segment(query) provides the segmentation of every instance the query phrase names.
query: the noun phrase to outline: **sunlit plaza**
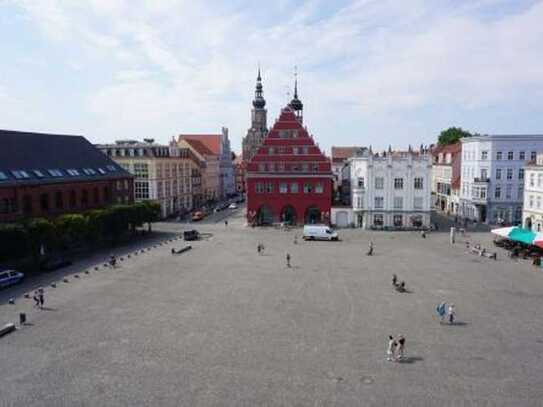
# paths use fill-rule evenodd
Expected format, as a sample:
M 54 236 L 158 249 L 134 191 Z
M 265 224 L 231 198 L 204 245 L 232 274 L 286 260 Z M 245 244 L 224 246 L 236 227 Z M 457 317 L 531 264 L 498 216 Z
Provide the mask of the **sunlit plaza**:
M 237 212 L 226 227 L 222 222 L 197 224 L 205 239 L 192 243 L 193 250 L 173 256 L 170 249 L 183 247 L 187 242 L 176 240 L 136 255 L 119 251 L 124 260 L 117 269 L 105 268 L 97 258 L 98 271 L 89 263 L 73 265 L 69 270 L 45 275 L 46 302 L 44 311 L 32 307 L 33 301 L 22 296 L 38 283 L 29 281 L 22 286 L 1 291 L 0 322 L 18 321 L 19 312 L 26 312 L 29 323 L 0 339 L 0 405 L 15 406 L 105 405 L 110 406 L 268 406 L 439 405 L 538 406 L 543 398 L 543 315 L 543 273 L 534 270 L 529 262 L 511 260 L 500 250 L 497 261 L 467 253 L 463 239 L 491 248 L 490 233 L 470 233 L 451 247 L 447 232 L 433 232 L 424 239 L 416 232 L 376 232 L 340 229 L 341 242 L 303 242 L 300 229 L 252 228 L 245 226 L 242 211 Z M 407 352 L 402 362 L 386 361 L 387 335 L 405 335 Z M 435 307 L 441 302 L 456 303 L 457 324 L 440 324 Z M 191 225 L 164 223 L 155 227 L 174 236 Z M 405 282 L 408 292 L 400 293 L 392 288 L 392 275 Z M 370 239 L 374 244 L 374 256 L 365 256 Z M 291 267 L 286 267 L 286 253 L 291 254 Z M 258 242 L 265 246 L 262 255 L 257 253 Z M 15 305 L 7 301 L 15 296 Z

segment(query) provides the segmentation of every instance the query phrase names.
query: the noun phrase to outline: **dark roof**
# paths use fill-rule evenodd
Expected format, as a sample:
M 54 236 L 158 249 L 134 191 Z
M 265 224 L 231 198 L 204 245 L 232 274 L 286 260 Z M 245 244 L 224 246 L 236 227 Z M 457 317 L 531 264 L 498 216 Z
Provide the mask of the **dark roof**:
M 50 183 L 99 180 L 115 178 L 132 177 L 129 173 L 96 148 L 82 136 L 76 136 L 25 132 L 5 130 L 0 130 L 0 185 Z M 29 177 L 17 178 L 12 171 L 25 171 Z M 52 176 L 48 170 L 60 170 L 60 176 Z M 77 170 L 78 174 L 70 175 L 67 170 Z M 36 174 L 35 170 L 40 171 L 43 176 Z M 87 175 L 83 170 L 87 170 Z

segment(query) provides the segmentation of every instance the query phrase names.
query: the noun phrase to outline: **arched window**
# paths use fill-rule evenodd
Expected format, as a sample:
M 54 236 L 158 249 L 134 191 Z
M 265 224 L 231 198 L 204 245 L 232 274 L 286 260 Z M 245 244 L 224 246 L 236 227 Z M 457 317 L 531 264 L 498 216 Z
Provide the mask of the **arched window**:
M 76 193 L 73 189 L 71 192 L 70 190 L 70 194 L 69 203 L 71 208 L 75 208 L 77 205 L 77 200 Z

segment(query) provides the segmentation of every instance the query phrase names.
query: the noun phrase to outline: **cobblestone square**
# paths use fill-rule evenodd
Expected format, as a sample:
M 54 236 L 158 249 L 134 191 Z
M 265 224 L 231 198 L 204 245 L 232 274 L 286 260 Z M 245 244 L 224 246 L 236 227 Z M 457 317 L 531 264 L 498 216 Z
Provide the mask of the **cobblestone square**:
M 543 394 L 543 272 L 534 272 L 528 261 L 513 262 L 500 250 L 496 261 L 467 254 L 461 238 L 455 246 L 449 245 L 447 233 L 430 233 L 425 240 L 416 232 L 368 232 L 357 230 L 340 230 L 341 242 L 302 242 L 300 229 L 288 231 L 244 227 L 240 210 L 230 220 L 227 228 L 222 222 L 193 225 L 210 236 L 192 244 L 192 251 L 172 256 L 170 249 L 184 245 L 179 240 L 127 259 L 115 270 L 101 268 L 86 275 L 79 264 L 72 265 L 67 284 L 56 278 L 57 288 L 46 287 L 46 310 L 32 309 L 32 300 L 17 296 L 15 306 L 6 302 L 16 289 L 1 290 L 0 323 L 18 320 L 18 312 L 26 311 L 30 324 L 0 339 L 0 406 L 389 406 L 542 406 Z M 387 335 L 405 335 L 407 359 L 402 363 L 386 362 Z M 434 308 L 442 301 L 456 303 L 458 325 L 440 325 Z M 472 233 L 468 240 L 492 247 L 490 233 Z M 391 287 L 392 274 L 405 281 L 410 293 L 398 293 Z M 157 225 L 157 229 L 181 232 L 188 225 L 169 223 Z M 375 256 L 365 256 L 370 239 L 375 243 Z M 256 254 L 259 241 L 266 246 L 263 255 Z M 286 268 L 286 253 L 291 255 L 292 268 Z

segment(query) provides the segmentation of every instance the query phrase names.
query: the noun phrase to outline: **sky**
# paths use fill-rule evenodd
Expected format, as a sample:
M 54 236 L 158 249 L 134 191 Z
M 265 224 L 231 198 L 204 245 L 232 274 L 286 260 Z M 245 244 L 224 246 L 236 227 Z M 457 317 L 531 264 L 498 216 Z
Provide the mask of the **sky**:
M 165 143 L 179 133 L 219 133 L 222 126 L 228 127 L 233 150 L 238 152 L 249 125 L 257 68 L 260 63 L 269 122 L 271 126 L 292 93 L 295 65 L 298 72 L 299 95 L 304 105 L 304 122 L 321 147 L 328 152 L 332 145 L 371 145 L 375 149 L 434 143 L 440 131 L 454 125 L 481 134 L 543 134 L 543 0 L 315 0 L 303 1 L 205 0 L 0 0 L 0 128 L 7 129 L 83 135 L 96 144 L 117 140 L 151 138 Z

